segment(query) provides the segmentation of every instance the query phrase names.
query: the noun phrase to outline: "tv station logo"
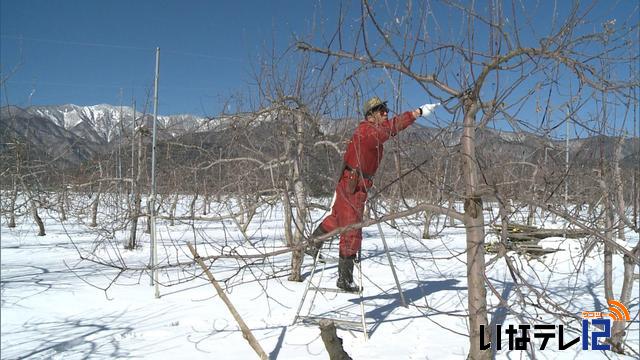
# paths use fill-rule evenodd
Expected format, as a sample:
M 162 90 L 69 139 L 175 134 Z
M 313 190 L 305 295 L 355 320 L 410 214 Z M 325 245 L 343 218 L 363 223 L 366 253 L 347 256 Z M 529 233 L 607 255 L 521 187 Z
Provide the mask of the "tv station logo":
M 557 338 L 557 349 L 563 351 L 581 342 L 583 350 L 610 350 L 610 344 L 602 340 L 610 338 L 611 334 L 611 321 L 630 321 L 630 314 L 626 306 L 617 300 L 608 300 L 609 312 L 582 311 L 582 335 L 568 341 L 564 331 L 564 325 L 546 324 L 525 324 L 515 325 L 511 324 L 505 327 L 504 334 L 508 339 L 507 350 L 527 350 L 532 338 L 529 332 L 533 327 L 533 339 L 543 339 L 538 350 L 546 350 L 549 340 Z M 484 325 L 480 325 L 480 349 L 485 350 L 489 349 L 502 350 L 502 342 L 503 328 L 502 324 L 497 324 L 494 330 L 496 341 L 487 343 L 484 337 Z M 595 329 L 590 331 L 590 326 Z
M 628 310 L 625 305 L 618 301 L 614 300 L 609 300 L 608 302 L 610 306 L 609 309 L 610 312 L 608 313 L 589 311 L 582 311 L 582 319 L 599 319 L 609 317 L 614 321 L 630 321 L 630 314 Z

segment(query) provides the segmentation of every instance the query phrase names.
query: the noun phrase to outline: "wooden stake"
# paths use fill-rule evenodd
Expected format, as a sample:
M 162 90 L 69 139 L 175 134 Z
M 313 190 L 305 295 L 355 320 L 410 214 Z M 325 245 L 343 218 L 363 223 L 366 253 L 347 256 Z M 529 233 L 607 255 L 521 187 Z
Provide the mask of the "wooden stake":
M 191 243 L 187 242 L 189 249 L 194 257 L 195 261 L 200 265 L 215 288 L 219 296 L 224 302 L 227 307 L 240 327 L 244 338 L 248 341 L 250 345 L 258 355 L 260 359 L 267 360 L 268 356 L 264 351 L 257 340 L 253 335 L 251 331 L 247 326 L 229 299 L 224 292 L 221 286 L 220 286 L 195 250 Z

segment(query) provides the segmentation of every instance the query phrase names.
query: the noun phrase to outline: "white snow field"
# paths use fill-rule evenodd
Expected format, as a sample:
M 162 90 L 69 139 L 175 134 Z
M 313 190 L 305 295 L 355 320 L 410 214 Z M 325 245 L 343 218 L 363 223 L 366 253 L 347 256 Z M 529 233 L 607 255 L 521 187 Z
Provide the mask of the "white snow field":
M 165 359 L 250 359 L 259 358 L 243 337 L 238 324 L 190 254 L 185 242 L 195 242 L 201 256 L 240 253 L 253 254 L 283 249 L 282 208 L 261 208 L 246 232 L 250 240 L 246 240 L 232 220 L 169 224 L 165 219 L 158 222 L 160 265 L 183 263 L 187 265 L 162 268 L 160 275 L 160 298 L 155 298 L 148 274 L 144 269 L 149 259 L 149 234 L 143 234 L 144 222 L 140 223 L 141 246 L 132 252 L 122 249 L 127 232 L 87 228 L 87 219 L 76 216 L 61 224 L 57 212 L 41 210 L 48 235 L 38 238 L 35 225 L 29 216 L 19 217 L 17 228 L 8 228 L 3 216 L 1 235 L 1 359 L 97 359 L 118 358 Z M 408 308 L 402 306 L 377 225 L 365 228 L 362 255 L 365 312 L 369 337 L 366 342 L 361 331 L 337 330 L 346 351 L 353 359 L 466 359 L 468 349 L 466 258 L 464 228 L 460 225 L 443 228 L 444 218 L 439 220 L 440 237 L 420 241 L 422 215 L 396 221 L 397 229 L 383 223 L 383 230 Z M 560 352 L 557 335 L 540 351 L 541 340 L 531 335 L 533 352 L 507 350 L 509 341 L 503 330 L 510 324 L 564 324 L 565 343 L 581 335 L 581 311 L 607 311 L 604 293 L 602 245 L 595 246 L 584 258 L 585 239 L 548 238 L 540 243 L 561 250 L 536 259 L 509 251 L 508 255 L 531 288 L 515 282 L 503 258 L 493 262 L 495 254 L 487 253 L 487 276 L 494 289 L 487 288 L 491 325 L 503 324 L 502 349 L 495 354 L 498 359 L 537 359 L 634 359 L 637 355 L 622 356 L 610 351 L 583 350 L 581 342 Z M 307 283 L 287 281 L 290 254 L 286 253 L 263 261 L 220 258 L 210 268 L 270 359 L 328 359 L 318 326 L 292 322 Z M 360 301 L 357 295 L 328 293 L 316 297 L 312 314 L 359 321 Z M 629 310 L 632 318 L 625 339 L 637 351 L 640 346 L 638 283 L 635 279 Z M 617 254 L 614 258 L 614 290 L 619 294 L 622 277 L 622 257 Z M 327 286 L 335 286 L 336 264 L 328 263 L 324 276 Z M 629 249 L 638 242 L 638 234 L 629 231 L 625 245 Z M 133 269 L 123 272 L 96 262 L 104 262 Z M 95 262 L 79 259 L 95 249 Z M 312 261 L 306 256 L 303 273 L 309 275 Z M 500 306 L 494 291 L 506 299 L 508 306 Z M 553 302 L 571 311 L 563 314 L 553 306 Z M 319 220 L 325 213 L 313 212 L 313 219 Z M 488 232 L 487 242 L 497 238 Z M 111 244 L 102 240 L 113 236 Z M 332 255 L 338 255 L 334 242 Z M 488 222 L 494 216 L 487 211 Z M 220 213 L 228 211 L 220 205 Z

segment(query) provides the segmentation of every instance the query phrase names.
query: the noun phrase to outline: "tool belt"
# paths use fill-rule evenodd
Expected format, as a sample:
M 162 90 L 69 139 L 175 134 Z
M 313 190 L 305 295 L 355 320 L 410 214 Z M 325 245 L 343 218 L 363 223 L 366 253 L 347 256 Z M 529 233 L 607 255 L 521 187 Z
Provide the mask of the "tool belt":
M 366 174 L 357 168 L 353 168 L 346 164 L 343 168 L 349 172 L 347 184 L 347 189 L 350 193 L 354 193 L 359 182 L 360 178 L 365 179 L 372 181 L 373 175 Z
M 373 180 L 373 175 L 370 175 L 363 172 L 360 169 L 351 167 L 347 164 L 345 164 L 345 169 L 346 169 L 351 172 L 355 172 L 361 177 L 365 179 L 372 180 Z

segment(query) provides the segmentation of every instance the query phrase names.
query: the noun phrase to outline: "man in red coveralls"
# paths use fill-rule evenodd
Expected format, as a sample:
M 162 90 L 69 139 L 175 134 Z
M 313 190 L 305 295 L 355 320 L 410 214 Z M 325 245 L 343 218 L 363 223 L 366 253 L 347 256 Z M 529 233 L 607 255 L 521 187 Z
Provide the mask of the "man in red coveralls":
M 405 112 L 389 120 L 386 101 L 382 101 L 377 97 L 373 97 L 364 104 L 365 120 L 361 122 L 355 130 L 344 155 L 344 167 L 335 192 L 335 198 L 331 214 L 325 218 L 313 232 L 312 237 L 316 237 L 343 227 L 361 222 L 367 197 L 367 191 L 373 184 L 372 179 L 377 170 L 383 155 L 383 143 L 393 136 L 413 123 L 420 116 L 427 116 L 438 104 L 426 104 L 412 111 Z M 340 233 L 338 273 L 337 287 L 348 292 L 360 292 L 360 287 L 353 282 L 353 270 L 355 257 L 361 247 L 362 237 L 362 229 L 355 229 Z M 322 245 L 322 241 L 313 243 L 305 252 L 314 257 Z

